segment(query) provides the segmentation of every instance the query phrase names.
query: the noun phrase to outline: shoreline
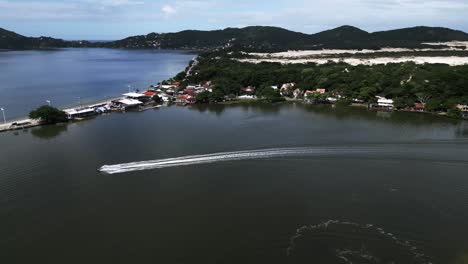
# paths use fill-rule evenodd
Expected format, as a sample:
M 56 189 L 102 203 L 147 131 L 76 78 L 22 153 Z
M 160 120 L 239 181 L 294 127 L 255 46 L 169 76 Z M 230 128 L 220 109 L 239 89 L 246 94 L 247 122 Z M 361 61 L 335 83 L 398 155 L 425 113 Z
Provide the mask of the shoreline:
M 302 105 L 315 106 L 319 107 L 322 106 L 329 106 L 333 109 L 340 107 L 335 104 L 311 104 L 298 99 L 294 100 L 288 100 L 281 102 L 272 103 L 262 99 L 251 99 L 247 100 L 236 100 L 214 103 L 194 104 L 197 106 L 210 105 L 233 106 L 238 105 L 261 104 L 273 106 L 277 106 L 283 104 L 298 103 Z M 45 124 L 29 118 L 19 118 L 21 119 L 11 120 L 5 124 L 0 124 L 0 133 L 27 129 L 36 127 L 40 127 L 55 124 Z M 364 104 L 351 104 L 343 107 L 347 107 L 365 109 L 368 111 L 377 112 L 395 112 L 419 114 L 425 114 L 452 120 L 463 121 L 463 118 L 453 118 L 443 114 L 421 111 L 416 111 L 391 109 L 384 109 L 370 108 Z M 124 98 L 122 97 L 115 98 L 82 105 L 81 108 L 91 107 L 91 106 L 109 103 L 110 101 Z M 137 110 L 130 110 L 127 112 L 142 112 L 153 109 L 158 109 L 165 104 L 152 105 L 152 106 Z M 91 119 L 97 115 L 92 116 L 69 121 L 56 124 L 64 124 L 72 122 L 79 122 Z M 10 127 L 14 123 L 23 122 L 31 122 L 31 124 L 20 126 Z M 175 103 L 169 103 L 168 106 L 185 106 Z M 118 112 L 116 110 L 107 113 Z
M 7 122 L 5 123 L 0 124 L 0 133 L 5 132 L 19 130 L 48 125 L 50 124 L 45 124 L 38 121 L 39 120 L 32 119 L 28 117 L 19 117 L 21 118 L 16 118 L 12 120 L 7 120 Z M 65 108 L 60 110 L 64 111 L 69 109 L 88 108 L 92 107 L 93 106 L 102 104 L 106 104 L 112 101 L 113 100 L 121 99 L 124 97 L 114 97 L 116 98 L 111 98 L 94 102 L 84 104 Z M 30 124 L 14 126 L 15 123 L 26 123 L 29 122 Z

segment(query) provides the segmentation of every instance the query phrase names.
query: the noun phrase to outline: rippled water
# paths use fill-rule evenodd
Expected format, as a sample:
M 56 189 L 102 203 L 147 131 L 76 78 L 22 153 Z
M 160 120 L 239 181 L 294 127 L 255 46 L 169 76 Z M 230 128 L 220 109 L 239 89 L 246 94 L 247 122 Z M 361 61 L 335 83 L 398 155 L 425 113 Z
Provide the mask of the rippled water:
M 9 263 L 28 263 L 43 259 L 50 263 L 279 263 L 467 263 L 468 248 L 468 124 L 421 114 L 368 112 L 362 109 L 317 107 L 285 104 L 273 106 L 268 105 L 168 107 L 148 112 L 106 115 L 84 122 L 0 134 L 0 239 L 1 256 Z M 127 169 L 116 174 L 108 174 L 97 171 L 104 165 Z

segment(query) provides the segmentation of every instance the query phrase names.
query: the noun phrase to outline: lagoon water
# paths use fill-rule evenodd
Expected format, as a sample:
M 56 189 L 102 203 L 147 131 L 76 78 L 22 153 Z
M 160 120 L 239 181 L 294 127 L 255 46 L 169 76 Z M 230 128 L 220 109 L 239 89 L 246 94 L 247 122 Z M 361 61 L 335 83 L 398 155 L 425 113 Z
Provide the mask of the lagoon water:
M 421 114 L 372 112 L 363 109 L 318 107 L 295 104 L 277 105 L 260 105 L 169 107 L 138 113 L 104 115 L 88 121 L 0 134 L 0 255 L 4 263 L 29 263 L 39 261 L 49 263 L 446 263 L 468 263 L 468 124 Z M 324 155 L 278 155 L 254 159 L 217 159 L 210 163 L 182 165 L 180 157 L 217 153 L 286 148 L 318 148 L 331 151 Z M 102 165 L 175 158 L 176 166 L 114 174 L 104 174 L 97 171 Z M 356 153 L 349 150 L 374 150 Z
M 5 108 L 8 120 L 26 116 L 32 110 L 50 100 L 54 106 L 59 107 L 74 106 L 79 104 L 80 98 L 82 103 L 90 103 L 118 96 L 128 91 L 128 85 L 131 85 L 132 89 L 143 89 L 151 85 L 173 76 L 184 69 L 188 63 L 195 55 L 186 52 L 174 51 L 132 50 L 109 49 L 54 49 L 56 50 L 10 51 L 0 52 L 0 107 Z

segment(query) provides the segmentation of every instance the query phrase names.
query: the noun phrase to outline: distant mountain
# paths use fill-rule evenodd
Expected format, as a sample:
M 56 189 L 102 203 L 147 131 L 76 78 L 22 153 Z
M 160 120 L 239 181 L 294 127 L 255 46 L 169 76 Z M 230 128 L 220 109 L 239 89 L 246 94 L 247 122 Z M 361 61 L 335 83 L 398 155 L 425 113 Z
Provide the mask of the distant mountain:
M 36 38 L 32 37 L 28 37 L 0 28 L 0 49 L 10 49 L 14 50 L 31 49 L 59 48 L 72 47 L 83 47 L 90 46 L 90 42 L 74 41 L 66 41 L 61 39 L 57 39 L 49 37 L 40 37 Z
M 245 49 L 249 50 L 253 49 L 258 50 L 282 49 L 284 47 L 299 48 L 303 48 L 308 46 L 310 36 L 306 34 L 295 32 L 280 28 L 274 27 L 256 27 L 236 28 L 227 28 L 223 30 L 206 31 L 188 30 L 175 33 L 163 33 L 161 34 L 153 33 L 146 35 L 131 37 L 121 40 L 105 44 L 104 46 L 122 48 L 150 48 L 173 49 L 203 49 L 224 48 Z
M 325 48 L 358 49 L 363 48 L 378 49 L 384 47 L 405 47 L 410 48 L 425 47 L 421 43 L 428 42 L 455 41 L 454 40 L 468 41 L 468 34 L 464 32 L 441 27 L 417 27 L 370 33 L 352 26 L 343 26 L 311 35 L 287 30 L 282 28 L 254 26 L 243 28 L 228 28 L 223 30 L 207 31 L 183 31 L 176 33 L 152 33 L 147 35 L 131 37 L 117 41 L 103 44 L 102 46 L 118 48 L 150 48 L 173 49 L 226 49 L 250 51 L 279 51 L 291 49 L 317 49 Z
M 366 48 L 377 49 L 384 47 L 404 47 L 411 48 L 424 47 L 423 42 L 468 41 L 468 34 L 461 31 L 437 27 L 416 27 L 370 33 L 352 26 L 343 26 L 311 35 L 275 27 L 252 26 L 243 28 L 227 28 L 223 30 L 206 31 L 188 30 L 175 33 L 152 33 L 144 35 L 129 37 L 118 41 L 94 43 L 83 41 L 67 41 L 46 37 L 35 38 L 27 37 L 0 28 L 0 49 L 24 49 L 74 47 L 97 47 L 143 49 L 182 49 L 205 50 L 220 49 L 250 51 L 281 51 L 293 49 L 320 49 L 325 48 L 358 49 Z

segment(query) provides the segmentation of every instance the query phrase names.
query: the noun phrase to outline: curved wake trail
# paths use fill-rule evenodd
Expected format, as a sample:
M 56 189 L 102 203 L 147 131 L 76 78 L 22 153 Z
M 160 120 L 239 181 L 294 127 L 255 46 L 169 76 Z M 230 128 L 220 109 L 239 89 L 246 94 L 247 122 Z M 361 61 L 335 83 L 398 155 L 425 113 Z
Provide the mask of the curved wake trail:
M 187 156 L 175 158 L 136 162 L 113 165 L 104 165 L 98 171 L 109 174 L 114 174 L 145 170 L 158 169 L 172 167 L 193 165 L 219 162 L 240 160 L 259 159 L 294 156 L 304 156 L 317 155 L 321 156 L 343 154 L 349 154 L 368 153 L 372 152 L 372 149 L 337 148 L 323 148 L 300 147 L 296 148 L 281 148 L 258 150 L 215 153 L 211 154 Z

